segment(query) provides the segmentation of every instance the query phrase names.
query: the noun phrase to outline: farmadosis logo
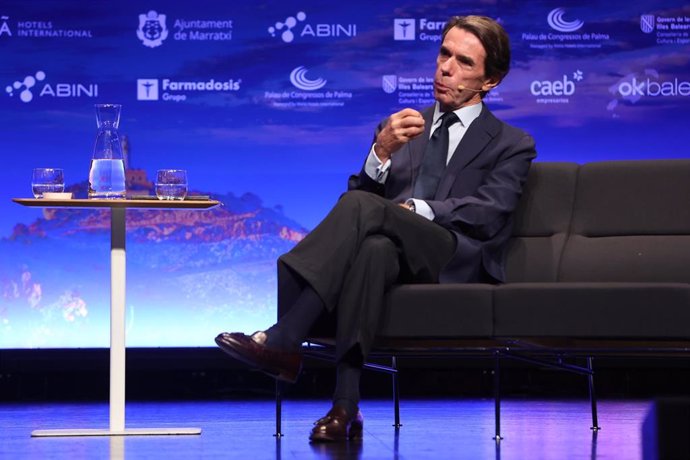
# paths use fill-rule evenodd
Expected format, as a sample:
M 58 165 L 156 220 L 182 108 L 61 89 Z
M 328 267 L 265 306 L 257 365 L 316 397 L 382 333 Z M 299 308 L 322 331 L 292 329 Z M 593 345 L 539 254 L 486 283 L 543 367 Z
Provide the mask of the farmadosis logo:
M 137 100 L 154 101 L 159 99 L 159 83 L 158 79 L 137 79 Z
M 311 80 L 306 77 L 307 69 L 303 66 L 299 66 L 293 70 L 290 74 L 290 80 L 293 85 L 298 88 L 307 91 L 314 91 L 320 89 L 326 85 L 327 81 L 320 77 L 316 79 Z
M 415 19 L 394 19 L 394 40 L 398 41 L 402 41 L 415 40 L 416 34 Z
M 137 36 L 145 46 L 152 48 L 159 47 L 169 34 L 165 24 L 166 16 L 165 14 L 158 14 L 154 9 L 145 14 L 139 14 L 139 27 L 137 31 Z
M 574 32 L 580 29 L 584 24 L 584 22 L 578 19 L 570 21 L 565 20 L 563 17 L 565 14 L 565 8 L 557 8 L 549 12 L 547 19 L 549 26 L 555 30 L 562 32 Z

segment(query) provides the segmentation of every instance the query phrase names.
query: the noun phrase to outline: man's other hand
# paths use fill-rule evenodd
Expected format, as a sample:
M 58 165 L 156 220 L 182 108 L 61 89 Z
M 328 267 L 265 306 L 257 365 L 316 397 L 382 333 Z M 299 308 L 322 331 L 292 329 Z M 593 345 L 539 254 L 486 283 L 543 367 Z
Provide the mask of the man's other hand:
M 379 133 L 376 138 L 375 153 L 380 160 L 385 163 L 390 158 L 392 153 L 400 149 L 403 145 L 424 132 L 424 127 L 425 123 L 423 117 L 420 112 L 410 108 L 406 108 L 391 115 L 386 125 Z

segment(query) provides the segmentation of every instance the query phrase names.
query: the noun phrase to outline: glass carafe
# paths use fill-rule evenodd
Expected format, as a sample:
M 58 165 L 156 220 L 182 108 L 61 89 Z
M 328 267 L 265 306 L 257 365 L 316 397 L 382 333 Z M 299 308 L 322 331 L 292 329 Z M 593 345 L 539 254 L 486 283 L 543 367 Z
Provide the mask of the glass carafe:
M 118 129 L 120 120 L 121 104 L 95 104 L 98 128 L 89 174 L 89 198 L 102 198 L 109 199 L 124 198 L 126 194 L 124 160 Z

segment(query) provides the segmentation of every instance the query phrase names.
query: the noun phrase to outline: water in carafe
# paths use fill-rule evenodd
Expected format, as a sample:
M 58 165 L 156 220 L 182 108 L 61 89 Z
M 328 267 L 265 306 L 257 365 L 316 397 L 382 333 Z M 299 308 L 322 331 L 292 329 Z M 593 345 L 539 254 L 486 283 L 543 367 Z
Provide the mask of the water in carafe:
M 118 132 L 121 108 L 120 104 L 95 104 L 98 130 L 94 147 L 89 174 L 89 198 L 124 198 L 126 194 L 124 160 L 120 137 Z

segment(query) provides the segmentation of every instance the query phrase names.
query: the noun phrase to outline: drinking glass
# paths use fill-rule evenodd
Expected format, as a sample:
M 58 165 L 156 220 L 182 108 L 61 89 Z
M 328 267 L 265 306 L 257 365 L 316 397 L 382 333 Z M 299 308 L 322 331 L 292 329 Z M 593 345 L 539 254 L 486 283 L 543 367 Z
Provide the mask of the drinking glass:
M 62 169 L 58 168 L 34 168 L 32 176 L 32 192 L 35 198 L 43 198 L 44 193 L 48 192 L 51 193 L 59 193 L 64 191 L 64 174 Z
M 159 200 L 183 200 L 187 194 L 187 175 L 186 170 L 176 169 L 162 169 L 157 171 L 155 187 L 155 193 Z

